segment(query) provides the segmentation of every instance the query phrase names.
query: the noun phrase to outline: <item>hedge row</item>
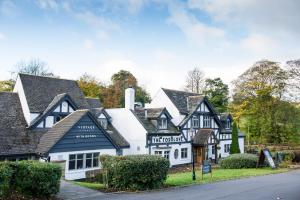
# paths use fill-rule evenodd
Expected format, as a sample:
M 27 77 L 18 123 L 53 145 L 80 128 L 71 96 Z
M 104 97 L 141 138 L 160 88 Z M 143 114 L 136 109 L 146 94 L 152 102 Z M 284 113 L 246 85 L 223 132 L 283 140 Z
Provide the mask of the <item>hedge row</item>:
M 256 155 L 250 154 L 233 154 L 223 159 L 220 164 L 221 168 L 228 169 L 232 169 L 249 168 L 255 168 L 257 164 L 258 160 L 258 158 Z
M 120 190 L 142 190 L 158 188 L 162 186 L 167 177 L 167 173 L 169 168 L 169 160 L 159 156 L 149 155 L 142 155 L 120 156 L 112 156 L 104 155 L 100 157 L 103 168 L 107 174 L 107 183 L 109 187 L 114 188 Z
M 62 171 L 60 166 L 50 163 L 44 163 L 36 161 L 21 161 L 17 162 L 4 162 L 0 163 L 0 198 L 7 196 L 11 191 L 15 190 L 25 195 L 29 195 L 39 197 L 48 197 L 55 194 L 59 193 L 60 184 L 60 180 Z

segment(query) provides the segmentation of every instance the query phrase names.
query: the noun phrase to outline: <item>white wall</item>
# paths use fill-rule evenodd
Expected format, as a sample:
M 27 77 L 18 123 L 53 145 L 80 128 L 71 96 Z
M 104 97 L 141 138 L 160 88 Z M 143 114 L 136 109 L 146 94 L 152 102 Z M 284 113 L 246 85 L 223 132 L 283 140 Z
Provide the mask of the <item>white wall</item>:
M 226 157 L 230 155 L 230 152 L 225 153 L 224 145 L 226 144 L 230 144 L 233 142 L 230 140 L 223 140 L 225 141 L 220 141 L 219 147 L 220 145 L 221 149 L 219 150 L 218 151 L 218 157 L 221 152 L 221 157 L 224 158 L 222 157 Z
M 183 120 L 185 116 L 180 114 L 178 110 L 169 98 L 161 88 L 153 98 L 151 102 L 152 103 L 147 104 L 147 108 L 153 108 L 166 107 L 166 108 L 171 115 L 173 119 L 172 120 L 172 121 L 176 126 Z
M 18 76 L 20 75 L 18 75 L 16 83 L 14 87 L 14 88 L 13 92 L 17 92 L 20 100 L 24 116 L 27 123 L 29 125 L 31 121 L 31 116 L 28 104 L 26 99 L 25 92 L 24 92 L 20 77 Z
M 239 137 L 238 141 L 239 143 L 240 152 L 243 153 L 244 153 L 244 139 L 246 138 L 242 137 Z
M 82 179 L 86 178 L 86 172 L 91 170 L 100 169 L 101 167 L 101 163 L 99 167 L 86 169 L 74 170 L 68 170 L 69 166 L 69 155 L 71 154 L 90 153 L 95 153 L 99 152 L 101 156 L 102 155 L 106 154 L 111 155 L 116 155 L 116 150 L 114 149 L 99 149 L 97 150 L 78 151 L 67 152 L 55 153 L 51 153 L 49 154 L 50 158 L 50 161 L 66 161 L 65 164 L 65 179 L 67 180 L 71 180 Z
M 149 150 L 146 146 L 146 136 L 147 132 L 138 120 L 130 110 L 125 108 L 117 108 L 115 109 L 106 109 L 107 113 L 111 116 L 112 120 L 111 122 L 113 125 L 119 132 L 129 143 L 130 144 L 130 148 L 126 149 L 123 150 L 123 155 L 142 154 L 148 154 Z

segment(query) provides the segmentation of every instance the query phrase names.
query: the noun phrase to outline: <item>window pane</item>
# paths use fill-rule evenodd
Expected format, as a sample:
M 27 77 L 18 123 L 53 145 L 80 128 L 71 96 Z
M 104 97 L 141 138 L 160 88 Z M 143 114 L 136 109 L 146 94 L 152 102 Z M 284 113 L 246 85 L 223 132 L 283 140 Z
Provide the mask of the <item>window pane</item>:
M 70 156 L 69 154 L 69 160 L 75 160 L 76 156 L 75 154 L 71 154 Z
M 74 170 L 75 168 L 75 160 L 70 160 L 69 163 L 69 170 Z
M 89 159 L 87 158 L 92 158 L 92 153 L 88 153 L 87 155 L 86 153 L 86 158 Z
M 77 159 L 83 159 L 83 154 L 77 154 Z
M 99 157 L 99 153 L 94 153 L 93 156 L 94 158 L 98 158 Z
M 77 169 L 82 169 L 83 167 L 83 160 L 77 160 Z
M 91 158 L 87 158 L 86 161 L 86 168 L 91 168 L 92 166 L 92 159 Z
M 99 161 L 98 157 L 97 157 L 93 159 L 93 167 L 98 167 L 99 165 Z

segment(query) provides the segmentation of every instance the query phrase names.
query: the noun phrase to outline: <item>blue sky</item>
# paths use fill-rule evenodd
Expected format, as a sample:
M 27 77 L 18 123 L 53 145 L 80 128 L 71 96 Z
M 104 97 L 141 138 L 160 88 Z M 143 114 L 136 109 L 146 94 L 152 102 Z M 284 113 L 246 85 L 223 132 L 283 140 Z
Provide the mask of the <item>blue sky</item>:
M 108 82 L 111 75 L 121 69 L 130 70 L 146 88 L 153 94 L 161 87 L 182 89 L 185 83 L 185 74 L 194 67 L 198 67 L 204 71 L 207 77 L 220 77 L 228 84 L 256 61 L 263 59 L 268 59 L 284 63 L 288 60 L 300 58 L 300 44 L 299 40 L 300 26 L 299 22 L 300 16 L 300 3 L 296 0 L 283 1 L 277 0 L 224 0 L 220 1 L 202 0 L 101 0 L 97 1 L 79 0 L 0 0 L 0 79 L 10 78 L 10 72 L 18 61 L 39 58 L 48 63 L 53 72 L 63 78 L 76 79 L 85 72 L 96 76 L 104 82 Z

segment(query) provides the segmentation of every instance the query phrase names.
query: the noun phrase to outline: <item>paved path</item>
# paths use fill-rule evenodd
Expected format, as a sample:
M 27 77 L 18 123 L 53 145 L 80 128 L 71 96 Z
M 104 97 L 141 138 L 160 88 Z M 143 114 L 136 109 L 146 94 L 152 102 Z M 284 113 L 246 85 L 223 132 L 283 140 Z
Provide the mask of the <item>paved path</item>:
M 173 200 L 220 200 L 280 200 L 300 200 L 300 169 L 286 173 L 248 178 L 236 180 L 226 181 L 208 184 L 190 186 L 181 188 L 175 188 L 162 191 L 135 193 L 105 194 L 101 193 L 95 194 L 91 192 L 91 196 L 83 197 L 80 199 L 89 200 L 141 200 L 139 199 L 148 200 L 158 200 L 162 199 Z

